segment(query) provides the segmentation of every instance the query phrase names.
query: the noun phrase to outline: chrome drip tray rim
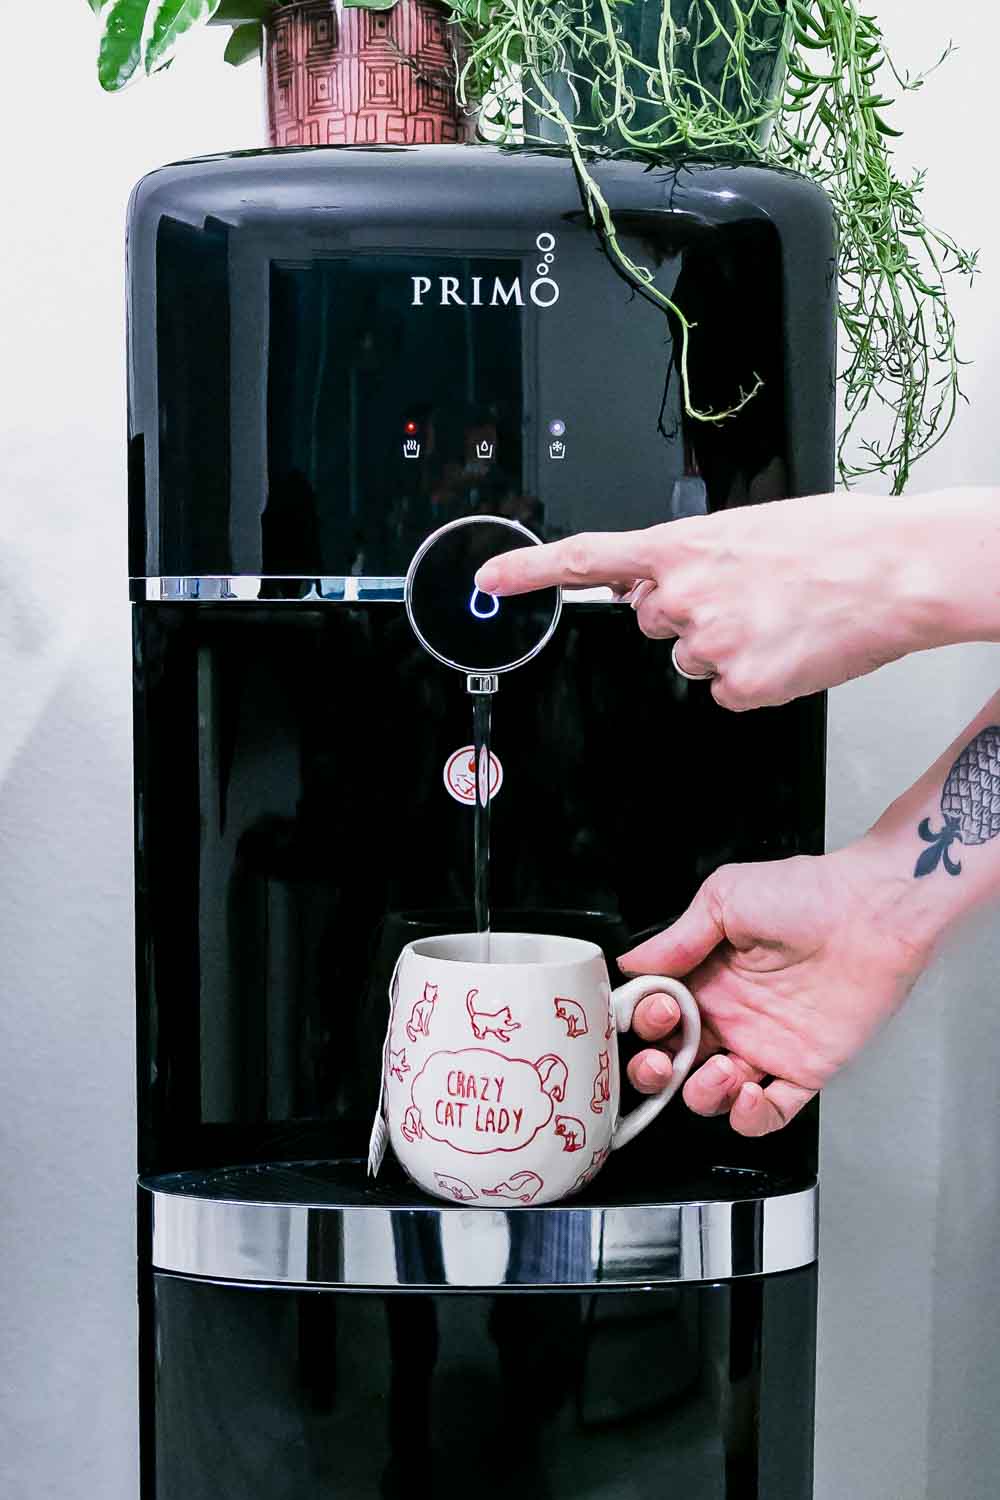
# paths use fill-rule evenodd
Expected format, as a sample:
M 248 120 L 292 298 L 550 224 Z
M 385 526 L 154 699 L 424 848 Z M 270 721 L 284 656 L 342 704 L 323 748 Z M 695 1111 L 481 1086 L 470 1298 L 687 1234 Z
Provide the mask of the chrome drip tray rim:
M 546 1207 L 477 1208 L 430 1199 L 415 1190 L 366 1184 L 363 1164 L 353 1161 L 271 1163 L 139 1178 L 145 1258 L 157 1271 L 212 1280 L 295 1287 L 452 1290 L 599 1287 L 710 1281 L 775 1274 L 813 1263 L 817 1252 L 817 1188 L 814 1178 L 779 1184 L 764 1173 L 722 1167 L 717 1195 L 616 1197 L 593 1184 L 585 1198 Z

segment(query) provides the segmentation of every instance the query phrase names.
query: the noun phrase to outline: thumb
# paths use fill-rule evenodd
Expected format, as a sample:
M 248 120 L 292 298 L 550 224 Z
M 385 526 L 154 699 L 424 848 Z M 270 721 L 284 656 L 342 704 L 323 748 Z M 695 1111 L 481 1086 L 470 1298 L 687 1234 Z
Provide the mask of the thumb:
M 717 881 L 713 875 L 704 883 L 687 909 L 671 926 L 622 955 L 617 961 L 624 973 L 661 973 L 681 978 L 698 967 L 725 938 L 723 905 Z

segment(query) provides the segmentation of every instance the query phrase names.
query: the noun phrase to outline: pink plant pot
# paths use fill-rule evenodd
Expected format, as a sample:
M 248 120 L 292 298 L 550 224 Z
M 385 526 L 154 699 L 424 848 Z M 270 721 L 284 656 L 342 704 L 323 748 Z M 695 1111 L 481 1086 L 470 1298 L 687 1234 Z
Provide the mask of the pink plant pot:
M 388 11 L 343 7 L 338 0 L 294 0 L 273 10 L 266 28 L 265 69 L 268 138 L 271 146 L 446 143 L 467 140 L 475 134 L 475 118 L 459 106 L 455 94 L 460 48 L 460 35 L 434 0 L 400 0 Z

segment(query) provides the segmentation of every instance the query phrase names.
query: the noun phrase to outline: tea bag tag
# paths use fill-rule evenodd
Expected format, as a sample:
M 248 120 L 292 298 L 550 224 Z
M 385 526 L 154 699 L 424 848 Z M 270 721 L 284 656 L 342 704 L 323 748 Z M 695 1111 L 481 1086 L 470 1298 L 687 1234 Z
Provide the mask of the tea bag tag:
M 367 1164 L 367 1176 L 376 1177 L 383 1161 L 389 1140 L 389 1130 L 386 1107 L 387 1097 L 388 1068 L 393 1017 L 398 993 L 398 974 L 402 953 L 397 959 L 388 991 L 389 1009 L 386 1032 L 383 1047 L 380 1086 L 375 1117 L 370 1137 Z
M 383 1161 L 389 1138 L 388 1124 L 385 1118 L 380 1105 L 371 1134 L 368 1153 L 368 1175 L 374 1178 L 377 1174 Z

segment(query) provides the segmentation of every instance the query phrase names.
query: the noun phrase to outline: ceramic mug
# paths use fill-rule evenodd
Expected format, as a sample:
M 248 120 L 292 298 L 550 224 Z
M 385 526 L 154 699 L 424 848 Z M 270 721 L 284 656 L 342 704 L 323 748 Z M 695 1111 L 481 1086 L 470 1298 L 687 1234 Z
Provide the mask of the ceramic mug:
M 609 1155 L 649 1125 L 681 1087 L 695 1057 L 700 1037 L 700 1016 L 690 991 L 675 980 L 651 974 L 633 978 L 612 992 L 603 953 L 596 944 L 581 939 L 518 933 L 492 933 L 489 963 L 480 961 L 477 934 L 438 936 L 413 940 L 402 950 L 393 981 L 391 1014 L 384 1061 L 384 1107 L 394 1152 L 409 1176 L 429 1193 L 463 1203 L 495 1207 L 550 1203 L 580 1190 L 593 1179 Z M 615 1033 L 629 1030 L 638 1002 L 654 993 L 669 993 L 680 1006 L 684 1033 L 669 1087 L 620 1118 L 620 1063 Z

